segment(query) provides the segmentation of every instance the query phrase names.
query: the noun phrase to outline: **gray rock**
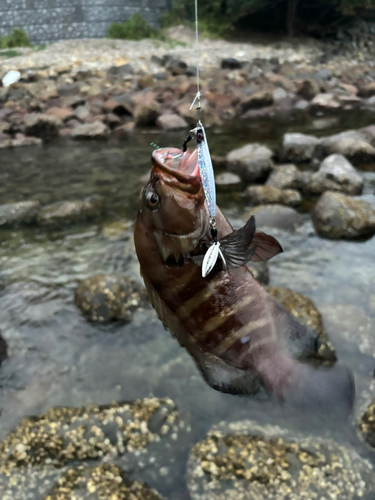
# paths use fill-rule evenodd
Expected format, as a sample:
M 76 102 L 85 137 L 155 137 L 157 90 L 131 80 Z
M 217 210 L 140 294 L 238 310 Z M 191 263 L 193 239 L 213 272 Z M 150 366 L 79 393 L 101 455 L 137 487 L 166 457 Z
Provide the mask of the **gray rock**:
M 370 126 L 363 128 L 358 131 L 364 138 L 367 142 L 368 142 L 373 146 L 375 146 L 375 125 L 370 125 Z
M 243 182 L 241 178 L 236 174 L 229 172 L 222 172 L 215 177 L 215 182 L 217 190 L 221 192 L 231 192 L 242 191 L 243 187 Z
M 109 131 L 107 125 L 102 122 L 97 120 L 91 123 L 83 124 L 77 126 L 72 130 L 71 135 L 72 139 L 83 140 L 102 140 L 107 138 Z
M 7 358 L 8 354 L 8 348 L 6 340 L 3 337 L 0 331 L 0 364 Z
M 12 139 L 8 136 L 4 139 L 0 138 L 0 150 L 2 149 L 22 147 L 29 146 L 41 145 L 43 141 L 42 140 L 41 138 L 33 137 L 27 137 L 22 134 L 17 134 L 16 138 Z
M 131 481 L 123 469 L 115 465 L 106 463 L 95 466 L 82 465 L 68 470 L 56 483 L 49 495 L 42 500 L 66 500 L 70 499 L 81 500 L 115 500 L 119 499 L 146 500 L 162 500 L 162 498 L 158 493 L 139 481 Z
M 37 221 L 39 225 L 53 227 L 58 227 L 75 223 L 91 219 L 100 215 L 102 208 L 102 197 L 93 197 L 83 201 L 79 200 L 73 201 L 61 201 L 44 207 L 38 212 Z
M 276 102 L 282 101 L 288 97 L 288 94 L 283 88 L 279 87 L 273 91 L 273 101 Z
M 84 121 L 90 116 L 90 112 L 88 108 L 86 106 L 82 105 L 81 105 L 76 108 L 75 107 L 74 113 L 77 118 L 82 121 Z
M 365 135 L 357 131 L 349 131 L 327 137 L 322 140 L 322 144 L 327 154 L 334 154 L 334 153 L 342 155 L 346 157 L 355 164 L 370 163 L 375 161 L 375 149 L 366 139 Z
M 369 237 L 375 233 L 375 211 L 369 203 L 361 200 L 355 199 L 338 192 L 326 191 L 319 199 L 312 212 L 312 219 L 316 230 L 319 235 L 331 239 L 352 239 Z
M 120 278 L 112 275 L 98 274 L 81 281 L 75 291 L 75 304 L 89 321 L 100 323 L 108 323 L 115 320 L 122 321 L 129 321 L 135 311 L 142 303 L 145 298 L 145 293 L 143 288 L 133 280 L 126 277 Z
M 123 64 L 125 65 L 111 67 L 107 72 L 107 77 L 111 79 L 123 79 L 123 78 L 133 74 L 134 70 L 130 64 Z
M 371 97 L 375 95 L 375 82 L 371 82 L 361 87 L 360 88 L 358 94 L 361 97 L 367 98 Z
M 331 70 L 327 68 L 324 68 L 315 73 L 315 79 L 318 80 L 328 80 L 332 78 L 332 74 Z
M 61 120 L 53 116 L 47 114 L 37 113 L 32 113 L 25 116 L 24 120 L 25 130 L 27 134 L 33 136 L 41 138 L 45 141 L 49 141 L 54 139 L 58 137 L 60 128 L 61 129 L 63 125 Z
M 289 161 L 298 163 L 309 162 L 316 158 L 321 158 L 323 155 L 323 148 L 320 139 L 316 138 L 315 136 L 298 133 L 286 133 L 283 138 L 281 157 L 282 161 Z
M 171 74 L 175 76 L 180 75 L 186 74 L 188 66 L 187 65 L 184 61 L 177 59 L 171 59 L 166 65 L 166 69 L 171 72 Z
M 286 190 L 279 189 L 275 187 L 267 185 L 254 185 L 248 187 L 244 193 L 245 197 L 251 204 L 256 205 L 273 204 L 277 204 L 289 206 L 297 206 L 301 204 L 302 200 L 301 196 L 299 192 L 295 190 L 285 189 Z
M 205 439 L 195 445 L 188 458 L 187 481 L 190 495 L 192 500 L 278 500 L 296 500 L 316 498 L 320 500 L 339 499 L 354 500 L 369 492 L 374 493 L 375 487 L 372 468 L 369 462 L 361 458 L 353 448 L 339 444 L 331 440 L 318 437 L 307 437 L 276 426 L 259 425 L 249 420 L 229 423 L 222 422 L 209 431 Z
M 256 144 L 248 144 L 240 148 L 233 150 L 226 156 L 227 165 L 227 169 L 239 175 L 244 182 L 248 183 L 260 181 L 265 179 L 273 167 L 273 152 L 267 147 L 254 143 Z
M 221 61 L 221 69 L 226 69 L 233 70 L 240 69 L 243 67 L 242 66 L 241 62 L 240 62 L 234 58 L 226 58 Z
M 283 165 L 279 165 L 275 166 L 268 179 L 265 185 L 274 187 L 280 189 L 299 189 L 303 186 L 302 179 L 302 174 L 294 164 L 287 164 Z
M 339 191 L 351 195 L 358 195 L 362 193 L 363 187 L 363 180 L 356 170 L 344 156 L 336 154 L 333 154 L 326 158 L 321 165 L 319 171 L 314 173 L 311 177 L 309 182 L 306 186 L 305 189 L 313 194 L 321 194 L 326 191 Z
M 256 224 L 259 229 L 266 227 L 276 228 L 289 231 L 295 231 L 303 222 L 302 217 L 298 212 L 291 208 L 276 204 L 274 205 L 263 205 L 255 207 L 244 215 L 247 219 L 252 215 L 254 215 L 256 220 Z
M 161 107 L 159 103 L 153 100 L 146 99 L 145 101 L 137 104 L 134 110 L 134 118 L 137 125 L 142 126 L 147 126 L 156 124 L 157 119 L 161 113 Z
M 266 262 L 248 262 L 247 266 L 254 278 L 259 282 L 264 285 L 268 285 L 269 281 L 269 270 L 268 263 Z
M 303 99 L 301 99 L 295 104 L 294 108 L 295 110 L 300 112 L 304 112 L 308 110 L 310 105 L 308 101 Z
M 156 123 L 161 129 L 165 130 L 186 129 L 188 128 L 188 124 L 185 119 L 180 116 L 176 114 L 166 114 L 159 116 L 156 121 Z
M 10 204 L 0 205 L 0 227 L 7 227 L 16 226 L 22 224 L 29 224 L 35 221 L 40 206 L 39 202 L 35 201 L 27 201 L 25 202 L 19 202 Z
M 246 111 L 253 109 L 257 109 L 268 106 L 272 105 L 274 100 L 272 92 L 267 90 L 262 90 L 242 99 L 240 105 L 242 113 L 246 113 Z
M 310 107 L 310 112 L 314 114 L 321 113 L 327 114 L 332 113 L 336 113 L 342 106 L 342 104 L 338 98 L 332 94 L 328 93 L 322 93 L 316 95 L 311 102 Z

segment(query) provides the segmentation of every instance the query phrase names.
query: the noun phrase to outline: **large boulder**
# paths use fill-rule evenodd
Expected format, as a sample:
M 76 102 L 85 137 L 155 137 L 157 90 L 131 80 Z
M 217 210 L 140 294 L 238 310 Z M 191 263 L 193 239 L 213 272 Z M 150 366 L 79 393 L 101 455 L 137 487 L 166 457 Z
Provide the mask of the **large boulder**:
M 35 221 L 40 206 L 39 202 L 35 201 L 27 201 L 25 202 L 20 202 L 2 205 L 0 205 L 0 227 L 7 227 L 14 226 L 22 224 L 29 224 Z
M 272 91 L 266 90 L 262 90 L 251 95 L 243 98 L 240 104 L 242 113 L 246 113 L 246 111 L 253 109 L 257 109 L 268 106 L 272 105 L 274 100 Z
M 243 188 L 243 181 L 238 175 L 231 172 L 222 172 L 215 177 L 215 184 L 218 191 L 226 193 L 230 192 L 241 191 Z M 214 159 L 212 159 L 212 160 L 214 164 Z
M 281 157 L 283 161 L 287 161 L 299 163 L 310 162 L 314 159 L 318 159 L 323 157 L 323 148 L 320 139 L 316 138 L 315 136 L 298 133 L 286 133 L 283 138 Z
M 355 164 L 370 163 L 375 161 L 375 148 L 369 143 L 364 134 L 356 131 L 349 131 L 327 137 L 322 140 L 322 144 L 326 154 L 339 154 L 344 156 Z
M 179 114 L 175 114 L 169 113 L 171 114 L 164 114 L 158 117 L 156 121 L 156 123 L 161 129 L 166 130 L 188 129 L 188 124 L 185 119 L 178 115 Z
M 267 185 L 254 185 L 247 188 L 244 194 L 247 201 L 254 205 L 275 204 L 290 206 L 297 206 L 301 204 L 302 200 L 301 195 L 298 191 L 289 189 L 279 189 L 275 187 Z
M 330 114 L 338 112 L 342 106 L 342 104 L 338 98 L 332 94 L 328 93 L 320 93 L 315 96 L 311 102 L 310 107 L 310 112 L 314 114 Z
M 297 167 L 293 164 L 287 164 L 283 165 L 276 165 L 267 180 L 266 185 L 274 187 L 280 189 L 298 189 L 302 188 L 303 184 L 303 172 L 299 171 Z
M 313 194 L 321 194 L 326 191 L 339 191 L 351 195 L 358 195 L 362 193 L 363 187 L 363 180 L 356 170 L 344 156 L 336 154 L 333 154 L 326 158 L 322 163 L 318 172 L 313 173 L 308 184 L 306 185 L 305 189 Z
M 249 183 L 265 180 L 273 167 L 273 152 L 268 148 L 256 143 L 254 144 L 248 144 L 240 148 L 233 150 L 226 155 L 227 169 L 239 175 L 244 182 Z
M 58 118 L 54 116 L 46 114 L 38 113 L 32 113 L 25 116 L 24 120 L 25 130 L 27 134 L 33 136 L 38 137 L 46 141 L 50 141 L 58 137 L 59 131 L 63 126 L 63 122 Z
M 85 200 L 67 201 L 56 202 L 50 205 L 46 205 L 38 212 L 37 219 L 38 224 L 43 226 L 56 227 L 67 225 L 88 220 L 100 215 L 102 208 L 102 198 L 97 196 Z
M 313 436 L 308 437 L 275 426 L 263 425 L 247 420 L 230 423 L 222 422 L 209 431 L 206 437 L 194 446 L 188 459 L 187 478 L 189 492 L 192 500 L 270 500 L 315 499 L 320 500 L 339 499 L 354 500 L 368 493 L 375 494 L 375 484 L 372 467 L 368 461 L 361 458 L 353 448 L 339 444 L 332 440 Z
M 147 126 L 154 125 L 158 118 L 161 113 L 161 108 L 160 104 L 156 101 L 149 99 L 145 99 L 144 102 L 140 102 L 136 104 L 134 111 L 134 117 L 135 121 L 138 126 Z
M 294 232 L 303 222 L 302 216 L 297 211 L 292 208 L 276 204 L 272 205 L 261 205 L 253 208 L 244 215 L 248 218 L 252 215 L 255 216 L 257 226 L 260 230 L 265 227 L 276 228 Z
M 320 91 L 320 86 L 317 81 L 313 80 L 306 80 L 302 81 L 296 93 L 304 99 L 308 101 L 312 100 Z
M 312 219 L 316 230 L 319 235 L 331 239 L 353 239 L 369 237 L 375 234 L 375 211 L 370 204 L 364 201 L 353 198 L 337 192 L 326 191 L 319 199 L 312 212 Z
M 89 321 L 100 323 L 107 323 L 114 320 L 125 321 L 129 321 L 137 308 L 141 305 L 145 298 L 145 293 L 143 288 L 138 283 L 131 279 L 126 277 L 119 277 L 111 275 L 98 274 L 81 281 L 75 291 L 75 304 Z
M 107 138 L 109 130 L 106 124 L 98 120 L 91 123 L 83 124 L 77 126 L 73 129 L 71 133 L 71 137 L 78 140 L 102 140 Z

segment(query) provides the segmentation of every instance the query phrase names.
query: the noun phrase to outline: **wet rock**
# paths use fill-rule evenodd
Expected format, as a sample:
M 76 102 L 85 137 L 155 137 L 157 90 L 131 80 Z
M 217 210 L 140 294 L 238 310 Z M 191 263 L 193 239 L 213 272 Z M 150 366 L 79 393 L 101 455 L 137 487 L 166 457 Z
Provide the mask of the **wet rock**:
M 339 134 L 324 138 L 321 143 L 325 149 L 327 154 L 339 154 L 344 156 L 354 163 L 356 164 L 365 163 L 370 163 L 375 161 L 375 148 L 365 139 L 364 135 L 356 131 L 348 131 Z
M 20 225 L 25 224 L 29 224 L 35 221 L 40 206 L 39 202 L 35 201 L 27 201 L 25 202 L 19 202 L 10 204 L 0 205 L 0 227 L 8 227 Z
M 287 164 L 283 165 L 279 165 L 275 166 L 268 179 L 265 185 L 274 187 L 280 189 L 298 189 L 302 188 L 303 184 L 303 173 L 299 171 L 297 167 L 293 164 Z
M 314 80 L 304 80 L 300 85 L 298 89 L 297 94 L 303 98 L 304 99 L 308 101 L 312 100 L 320 91 L 320 85 Z
M 96 120 L 91 123 L 83 124 L 79 125 L 72 130 L 71 135 L 72 139 L 83 140 L 102 140 L 107 138 L 109 130 L 106 124 L 100 121 Z
M 115 66 L 111 67 L 107 72 L 107 78 L 112 79 L 123 79 L 133 74 L 134 71 L 132 66 L 129 64 L 123 64 L 125 65 Z
M 16 138 L 12 139 L 8 138 L 4 139 L 0 139 L 0 149 L 13 148 L 29 146 L 41 145 L 42 143 L 42 139 L 35 137 L 27 137 L 22 134 L 18 134 L 17 133 Z
M 156 121 L 156 123 L 161 129 L 166 130 L 186 129 L 188 128 L 188 124 L 185 119 L 180 116 L 176 114 L 166 114 L 159 116 Z
M 0 334 L 0 364 L 7 358 L 8 352 L 8 348 L 7 344 L 5 340 L 1 334 L 1 331 Z
M 37 218 L 37 222 L 39 225 L 51 227 L 59 227 L 91 219 L 100 215 L 102 208 L 102 197 L 92 197 L 86 200 L 64 201 L 45 206 L 38 212 Z
M 188 66 L 187 65 L 184 61 L 177 59 L 171 59 L 166 65 L 166 69 L 171 72 L 171 74 L 175 76 L 180 75 L 186 74 Z
M 273 103 L 273 93 L 267 90 L 263 90 L 242 99 L 240 104 L 242 113 L 246 113 L 249 110 L 253 109 L 257 109 L 272 105 Z
M 267 262 L 248 262 L 247 266 L 251 273 L 254 278 L 260 283 L 266 286 L 269 282 L 269 268 Z
M 341 108 L 342 104 L 338 98 L 332 94 L 328 93 L 322 93 L 315 96 L 310 105 L 310 112 L 314 114 L 323 113 L 325 114 L 330 113 L 335 113 Z
M 243 182 L 241 178 L 236 174 L 229 172 L 222 172 L 215 177 L 215 182 L 217 190 L 224 193 L 240 191 L 243 189 Z
M 221 69 L 226 69 L 233 70 L 240 69 L 242 68 L 242 64 L 237 59 L 233 58 L 226 58 L 221 61 Z
M 62 121 L 54 116 L 51 116 L 47 114 L 37 113 L 32 113 L 25 116 L 24 120 L 25 130 L 27 134 L 33 136 L 38 137 L 46 141 L 52 140 L 58 137 L 60 128 L 62 128 Z
M 161 108 L 160 104 L 155 101 L 146 99 L 145 102 L 138 103 L 135 108 L 134 113 L 134 117 L 135 121 L 138 126 L 149 126 L 155 124 L 161 112 Z
M 299 500 L 303 498 L 324 500 L 339 499 L 353 500 L 369 492 L 374 493 L 374 482 L 372 468 L 368 461 L 361 458 L 353 448 L 343 446 L 331 440 L 317 437 L 308 437 L 270 425 L 260 426 L 249 420 L 229 423 L 222 422 L 209 431 L 205 439 L 195 445 L 188 458 L 187 481 L 191 500 L 262 500 L 266 498 L 270 500 Z
M 323 155 L 323 148 L 320 140 L 314 136 L 297 133 L 286 133 L 283 138 L 281 157 L 283 161 L 289 161 L 298 163 L 309 162 L 315 158 L 321 158 Z
M 245 216 L 248 218 L 253 214 L 255 217 L 257 226 L 260 230 L 265 227 L 277 228 L 289 231 L 295 231 L 303 222 L 302 217 L 298 212 L 291 208 L 276 204 L 274 205 L 261 205 L 250 210 Z
M 137 283 L 133 280 L 126 277 L 120 278 L 112 275 L 98 274 L 80 282 L 75 291 L 75 304 L 87 318 L 90 321 L 100 323 L 107 323 L 114 320 L 125 321 L 129 321 L 135 311 L 142 303 L 145 297 L 144 289 Z
M 364 201 L 352 198 L 341 193 L 326 191 L 319 199 L 312 212 L 312 218 L 316 231 L 320 236 L 332 239 L 353 239 L 369 237 L 375 233 L 375 211 L 370 204 Z
M 273 204 L 277 204 L 289 206 L 297 206 L 301 203 L 302 199 L 299 191 L 287 189 L 283 190 L 272 186 L 266 185 L 254 185 L 248 187 L 245 192 L 245 197 L 251 204 L 256 205 Z
M 152 490 L 142 483 L 137 481 L 131 481 L 123 469 L 113 464 L 102 464 L 97 466 L 80 466 L 68 470 L 58 481 L 49 495 L 43 499 L 46 500 L 86 500 L 162 500 L 162 497 L 154 490 Z
M 351 195 L 358 195 L 362 193 L 363 187 L 363 180 L 356 170 L 344 156 L 336 154 L 333 154 L 326 158 L 321 165 L 319 171 L 312 174 L 309 182 L 305 188 L 308 191 L 314 194 L 321 194 L 326 191 L 339 191 Z
M 273 167 L 273 152 L 268 148 L 257 143 L 253 144 L 248 144 L 240 148 L 233 150 L 226 156 L 227 169 L 239 175 L 244 182 L 248 183 L 260 181 L 265 179 Z
M 312 300 L 304 295 L 282 287 L 268 287 L 266 291 L 285 307 L 296 319 L 300 324 L 306 327 L 314 333 L 320 342 L 320 346 L 315 358 L 328 363 L 336 362 L 337 358 L 334 347 L 328 339 L 328 336 L 324 330 L 322 316 Z
M 375 447 L 375 399 L 369 405 L 366 411 L 362 417 L 358 425 L 359 431 L 365 440 L 371 447 Z

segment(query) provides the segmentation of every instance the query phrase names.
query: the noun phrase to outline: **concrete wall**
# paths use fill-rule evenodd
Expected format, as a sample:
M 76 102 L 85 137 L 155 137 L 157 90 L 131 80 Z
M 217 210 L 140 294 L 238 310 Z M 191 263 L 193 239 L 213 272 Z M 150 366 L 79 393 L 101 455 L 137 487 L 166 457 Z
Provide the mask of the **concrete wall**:
M 113 22 L 122 22 L 130 18 L 135 12 L 139 12 L 149 24 L 157 25 L 159 16 L 170 7 L 171 0 L 0 0 L 0 36 L 8 34 L 14 26 L 23 28 L 28 35 L 31 41 L 39 43 L 74 38 L 98 38 L 106 36 L 109 24 Z

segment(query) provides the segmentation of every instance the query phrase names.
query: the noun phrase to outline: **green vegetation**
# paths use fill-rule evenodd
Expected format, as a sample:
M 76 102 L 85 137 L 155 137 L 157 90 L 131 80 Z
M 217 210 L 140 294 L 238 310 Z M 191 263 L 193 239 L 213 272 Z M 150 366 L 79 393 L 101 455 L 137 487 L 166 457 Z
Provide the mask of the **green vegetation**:
M 336 32 L 341 26 L 346 25 L 353 20 L 361 17 L 365 18 L 367 14 L 371 12 L 375 13 L 375 0 L 199 0 L 199 6 L 200 32 L 204 34 L 222 35 L 231 27 L 248 31 L 271 31 L 275 33 L 302 34 L 309 34 L 317 36 L 325 36 Z M 161 17 L 162 26 L 171 26 L 179 24 L 192 24 L 194 20 L 194 0 L 175 0 L 171 11 Z
M 118 39 L 137 40 L 141 40 L 147 38 L 160 38 L 161 36 L 160 32 L 154 28 L 148 25 L 144 19 L 139 13 L 135 13 L 132 18 L 127 21 L 123 23 L 113 23 L 109 26 L 108 33 L 108 38 Z
M 9 58 L 20 56 L 22 55 L 22 53 L 12 49 L 9 50 L 1 51 L 0 52 L 0 57 L 4 57 Z
M 19 28 L 14 28 L 10 34 L 0 38 L 0 49 L 11 49 L 17 47 L 30 47 L 31 45 L 30 41 L 25 31 Z

